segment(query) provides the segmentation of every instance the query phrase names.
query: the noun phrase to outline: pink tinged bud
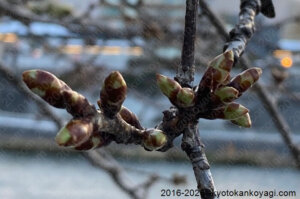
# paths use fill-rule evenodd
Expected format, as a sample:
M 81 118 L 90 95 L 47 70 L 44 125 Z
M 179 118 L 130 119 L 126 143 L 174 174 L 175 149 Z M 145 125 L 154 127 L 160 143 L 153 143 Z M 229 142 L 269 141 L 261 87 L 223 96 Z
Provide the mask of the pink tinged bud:
M 103 87 L 100 93 L 101 103 L 101 107 L 105 114 L 111 116 L 112 116 L 119 112 L 124 101 L 126 97 L 127 86 L 125 81 L 122 76 L 118 71 L 114 71 L 105 79 Z
M 65 126 L 59 131 L 55 139 L 58 145 L 68 147 L 74 147 L 79 145 L 83 143 L 89 139 L 93 131 L 93 125 L 92 123 L 88 121 L 82 120 L 73 119 Z
M 224 119 L 228 119 L 230 120 L 235 119 L 249 112 L 249 110 L 243 106 L 239 104 L 235 103 L 230 103 L 225 106 L 224 113 Z
M 29 89 L 37 95 L 39 96 L 51 105 L 58 108 L 65 108 L 63 98 L 61 92 L 64 90 L 71 90 L 65 83 L 52 74 L 46 71 L 38 70 L 30 70 L 23 72 L 23 80 L 26 84 Z
M 181 87 L 178 82 L 165 76 L 158 74 L 156 75 L 157 81 L 157 83 L 160 89 L 164 95 L 168 97 L 171 101 L 175 101 L 177 93 L 178 93 L 181 88 Z
M 162 131 L 158 129 L 148 129 L 145 133 L 144 140 L 143 138 L 143 143 L 144 147 L 148 150 L 158 150 L 163 147 L 166 143 L 167 142 L 167 138 L 163 131 Z
M 66 109 L 69 113 L 75 117 L 83 117 L 92 115 L 96 113 L 96 110 L 94 106 L 90 104 L 89 103 L 87 99 L 83 96 L 75 91 L 71 90 L 67 90 L 62 92 L 63 98 L 65 103 Z
M 195 103 L 195 95 L 193 90 L 189 88 L 182 88 L 182 90 L 181 88 L 177 94 L 176 99 L 176 105 L 177 105 L 184 108 L 185 107 L 190 107 L 194 105 Z
M 225 86 L 227 87 L 222 87 L 216 90 L 214 93 L 219 99 L 221 101 L 226 103 L 231 102 L 238 98 L 238 94 L 239 94 L 238 90 L 232 87 L 229 87 Z
M 251 127 L 252 123 L 251 124 L 251 119 L 249 113 L 247 113 L 233 120 L 231 120 L 232 123 L 242 127 L 249 128 Z
M 130 111 L 130 110 L 123 106 L 122 107 L 119 113 L 123 120 L 129 124 L 139 129 L 143 129 L 136 115 Z
M 255 67 L 250 69 L 249 69 L 236 76 L 231 82 L 229 85 L 235 88 L 240 92 L 244 92 L 249 88 L 258 80 L 262 73 L 262 70 L 259 68 Z

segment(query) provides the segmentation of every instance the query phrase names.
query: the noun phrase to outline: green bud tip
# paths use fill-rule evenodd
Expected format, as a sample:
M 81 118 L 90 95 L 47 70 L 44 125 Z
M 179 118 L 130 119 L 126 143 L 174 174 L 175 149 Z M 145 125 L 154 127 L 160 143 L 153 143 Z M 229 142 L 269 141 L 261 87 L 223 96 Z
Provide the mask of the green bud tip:
M 177 94 L 177 101 L 179 106 L 186 107 L 193 106 L 194 104 L 195 95 L 192 89 L 188 88 L 182 88 L 182 90 L 181 88 Z
M 88 139 L 92 132 L 92 124 L 88 122 L 81 120 L 71 120 L 68 124 L 59 131 L 55 139 L 58 145 L 62 146 L 69 147 L 77 146 L 84 142 Z
M 209 65 L 208 69 L 211 68 L 210 70 L 213 76 L 213 78 L 214 82 L 218 83 L 222 83 L 226 81 L 227 80 L 231 69 L 234 62 L 234 55 L 232 51 L 227 51 L 222 54 L 214 58 L 209 64 Z
M 150 129 L 146 131 L 146 135 L 144 139 L 144 147 L 149 150 L 157 150 L 161 148 L 166 144 L 167 140 L 167 138 L 163 131 L 162 131 L 158 129 Z
M 227 105 L 226 104 L 224 111 L 224 119 L 229 119 L 231 120 L 239 117 L 249 112 L 249 110 L 245 107 L 239 104 L 235 103 L 231 103 Z
M 230 72 L 231 69 L 234 62 L 234 55 L 233 51 L 227 51 L 222 54 L 219 55 L 212 60 L 209 65 L 210 66 L 218 70 L 224 70 L 228 72 Z
M 226 87 L 228 86 L 220 88 L 215 91 L 215 95 L 223 102 L 230 102 L 238 98 L 239 91 L 236 89 L 232 87 Z
M 122 75 L 117 71 L 114 71 L 109 74 L 109 75 L 105 80 L 104 85 L 106 89 L 118 89 L 123 87 L 127 87 L 126 83 Z
M 66 127 L 63 127 L 58 133 L 55 139 L 58 145 L 63 146 L 67 143 L 72 139 L 72 137 L 69 131 Z
M 253 68 L 247 69 L 247 70 L 238 75 L 233 79 L 229 85 L 230 85 L 236 88 L 241 92 L 244 92 L 249 88 L 259 79 L 262 74 L 262 70 L 259 68 L 255 67 Z
M 231 120 L 232 123 L 242 127 L 249 128 L 250 128 L 252 124 L 251 119 L 249 113 L 247 113 L 233 120 Z
M 178 82 L 163 75 L 157 74 L 156 75 L 157 83 L 160 89 L 163 93 L 165 95 L 169 98 L 173 98 L 178 93 L 181 88 L 181 87 Z

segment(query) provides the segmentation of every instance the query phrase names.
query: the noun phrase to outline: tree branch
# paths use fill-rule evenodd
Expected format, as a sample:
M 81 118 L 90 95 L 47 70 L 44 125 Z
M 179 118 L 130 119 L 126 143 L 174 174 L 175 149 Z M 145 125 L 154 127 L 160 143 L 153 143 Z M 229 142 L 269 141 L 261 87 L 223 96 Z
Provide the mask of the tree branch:
M 182 50 L 181 61 L 181 67 L 178 67 L 177 75 L 176 76 L 176 80 L 183 86 L 192 87 L 192 83 L 194 79 L 194 70 L 195 72 L 194 59 L 195 44 L 196 34 L 196 23 L 198 7 L 198 0 L 186 0 L 186 12 L 185 21 L 184 38 Z
M 257 84 L 253 87 L 255 91 L 258 95 L 261 101 L 263 102 L 264 106 L 269 113 L 272 118 L 282 137 L 289 149 L 295 161 L 298 168 L 300 168 L 300 150 L 298 146 L 293 143 L 290 129 L 288 124 L 284 118 L 283 118 L 275 104 L 273 102 L 269 95 L 267 95 L 267 91 L 261 83 L 257 82 Z M 226 40 L 231 37 L 230 41 L 234 42 L 233 38 L 230 36 L 235 37 L 235 35 L 229 35 L 226 30 L 222 23 L 214 13 L 205 2 L 204 0 L 200 0 L 200 6 L 204 13 L 210 21 L 215 27 L 221 36 Z M 243 69 L 247 69 L 251 68 L 250 64 L 247 58 L 245 56 L 240 58 L 240 62 Z M 243 52 L 246 42 L 241 42 L 242 51 L 240 50 L 237 52 Z M 251 30 L 253 27 L 255 22 L 249 22 L 251 25 Z M 226 50 L 228 46 L 236 46 L 228 44 L 223 48 Z M 241 54 L 237 53 L 236 55 L 238 56 Z M 238 27 L 240 26 L 235 26 Z
M 106 172 L 110 174 L 114 182 L 126 193 L 133 199 L 141 199 L 145 198 L 150 188 L 159 180 L 165 180 L 167 179 L 158 175 L 152 175 L 139 185 L 133 186 L 127 179 L 126 174 L 124 170 L 107 152 L 103 150 L 98 151 L 90 151 L 82 153 L 84 157 L 96 166 L 102 169 Z M 62 127 L 63 123 L 62 119 L 57 116 L 51 110 L 46 103 L 27 89 L 22 81 L 7 67 L 2 63 L 0 63 L 0 72 L 4 77 L 8 81 L 12 83 L 19 91 L 32 100 L 37 104 L 40 109 L 49 119 L 53 120 L 56 125 L 58 129 Z M 169 182 L 173 182 L 170 179 Z

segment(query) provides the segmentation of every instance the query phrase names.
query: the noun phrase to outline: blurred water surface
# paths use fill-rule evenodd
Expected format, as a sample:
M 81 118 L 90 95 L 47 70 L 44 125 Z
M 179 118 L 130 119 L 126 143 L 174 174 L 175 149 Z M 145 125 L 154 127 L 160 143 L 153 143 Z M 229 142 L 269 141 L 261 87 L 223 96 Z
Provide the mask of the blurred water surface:
M 67 155 L 62 152 L 51 154 L 40 152 L 33 153 L 21 152 L 12 152 L 2 151 L 0 154 L 0 198 L 3 199 L 51 199 L 117 199 L 130 198 L 125 194 L 114 184 L 106 173 L 92 166 L 81 156 Z M 246 190 L 250 189 L 255 190 L 292 190 L 300 194 L 300 172 L 294 169 L 280 168 L 263 168 L 244 166 L 221 165 L 212 167 L 212 171 L 216 185 L 219 190 Z M 187 184 L 183 186 L 174 186 L 162 181 L 151 188 L 150 193 L 150 198 L 153 199 L 161 198 L 161 189 L 194 189 L 196 186 L 193 175 L 191 165 L 187 162 L 158 162 L 132 161 L 124 160 L 119 160 L 123 166 L 151 172 L 155 172 L 163 176 L 170 176 L 175 173 L 186 175 L 188 180 Z M 130 172 L 128 178 L 134 183 L 142 181 L 146 176 L 139 173 Z M 170 198 L 183 198 L 181 197 L 167 197 Z

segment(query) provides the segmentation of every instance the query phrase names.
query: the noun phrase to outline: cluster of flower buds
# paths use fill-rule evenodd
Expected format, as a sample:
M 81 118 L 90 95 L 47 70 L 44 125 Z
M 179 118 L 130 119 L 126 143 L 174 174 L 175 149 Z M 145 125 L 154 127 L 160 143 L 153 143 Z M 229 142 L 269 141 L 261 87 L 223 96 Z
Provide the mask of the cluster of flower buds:
M 157 83 L 160 89 L 164 95 L 168 97 L 171 103 L 176 106 L 181 108 L 185 108 L 194 106 L 195 102 L 195 94 L 193 90 L 189 88 L 182 88 L 177 81 L 174 80 L 162 75 L 158 74 L 157 75 Z
M 238 98 L 258 80 L 262 73 L 262 69 L 254 67 L 239 74 L 235 78 L 231 79 L 230 72 L 234 62 L 234 53 L 231 51 L 227 51 L 213 59 L 206 70 L 197 88 L 193 90 L 189 88 L 183 88 L 174 80 L 162 75 L 157 75 L 157 83 L 163 94 L 167 96 L 172 104 L 179 108 L 190 108 L 196 107 L 195 119 L 201 118 L 212 119 L 223 119 L 228 120 L 237 125 L 244 127 L 251 127 L 251 121 L 248 109 L 241 105 L 233 102 Z
M 163 131 L 156 129 L 143 129 L 136 115 L 122 105 L 126 97 L 127 86 L 121 74 L 116 71 L 112 72 L 105 80 L 100 95 L 101 100 L 98 101 L 99 110 L 97 111 L 95 107 L 89 103 L 85 97 L 73 90 L 65 83 L 49 72 L 40 70 L 31 70 L 23 72 L 23 80 L 31 91 L 53 106 L 59 108 L 64 108 L 74 117 L 58 133 L 55 139 L 58 145 L 72 148 L 78 150 L 88 150 L 98 148 L 107 145 L 114 140 L 120 142 L 126 137 L 126 144 L 130 139 L 132 143 L 137 143 L 134 139 L 139 140 L 141 145 L 148 150 L 157 150 L 165 145 L 167 138 Z M 123 136 L 121 131 L 127 131 L 124 135 L 128 135 L 132 137 Z M 131 135 L 130 132 L 136 132 Z

